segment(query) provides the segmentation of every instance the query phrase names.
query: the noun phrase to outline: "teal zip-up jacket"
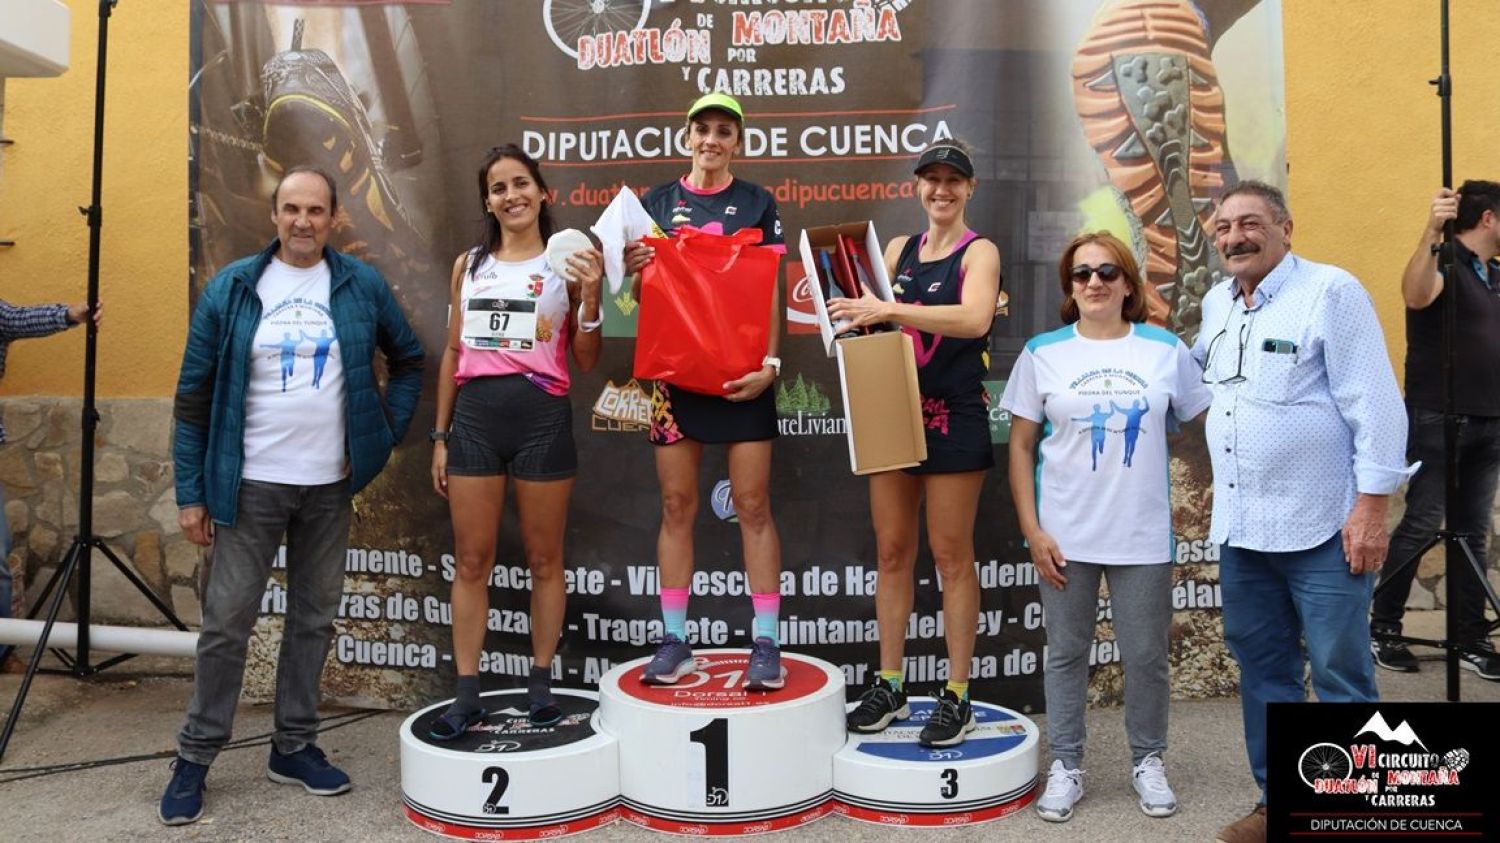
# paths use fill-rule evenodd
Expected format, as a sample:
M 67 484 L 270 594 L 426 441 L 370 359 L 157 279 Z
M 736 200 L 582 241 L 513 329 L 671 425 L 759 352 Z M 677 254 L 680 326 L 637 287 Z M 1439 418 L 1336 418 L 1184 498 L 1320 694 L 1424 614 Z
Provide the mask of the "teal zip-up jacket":
M 178 508 L 203 505 L 215 523 L 234 526 L 243 465 L 245 408 L 252 345 L 263 311 L 255 286 L 281 244 L 274 240 L 266 250 L 223 267 L 207 285 L 193 313 L 174 402 L 173 458 Z M 324 258 L 330 269 L 330 305 L 342 358 L 346 390 L 346 455 L 350 463 L 350 493 L 357 493 L 381 472 L 394 446 L 405 436 L 420 396 L 424 350 L 383 278 L 372 266 L 324 247 Z M 388 380 L 383 401 L 373 365 L 377 348 L 386 358 Z

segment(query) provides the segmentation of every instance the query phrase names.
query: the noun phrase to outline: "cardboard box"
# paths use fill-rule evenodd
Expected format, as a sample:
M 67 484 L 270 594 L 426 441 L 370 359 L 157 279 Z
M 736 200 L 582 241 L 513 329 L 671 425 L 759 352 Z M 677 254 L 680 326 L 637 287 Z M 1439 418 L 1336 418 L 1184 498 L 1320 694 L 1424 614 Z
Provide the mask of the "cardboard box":
M 802 230 L 799 240 L 799 250 L 804 270 L 808 277 L 810 291 L 820 333 L 828 356 L 835 356 L 834 339 L 844 328 L 830 323 L 825 300 L 819 283 L 815 249 L 833 246 L 841 235 L 852 237 L 863 244 L 870 259 L 875 296 L 887 301 L 892 300 L 891 284 L 884 263 L 882 247 L 870 220 L 810 228 Z
M 926 460 L 927 455 L 913 343 L 910 336 L 900 330 L 838 340 L 834 345 L 837 361 L 845 416 L 851 468 L 854 474 L 861 475 L 915 466 Z

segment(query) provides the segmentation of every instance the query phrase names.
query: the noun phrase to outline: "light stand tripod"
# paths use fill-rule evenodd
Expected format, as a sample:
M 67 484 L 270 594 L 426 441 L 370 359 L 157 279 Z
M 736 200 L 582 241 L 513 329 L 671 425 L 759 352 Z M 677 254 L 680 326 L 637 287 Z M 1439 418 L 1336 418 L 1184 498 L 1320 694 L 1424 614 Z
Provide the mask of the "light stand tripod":
M 134 654 L 121 654 L 95 665 L 91 664 L 89 639 L 91 575 L 91 552 L 97 548 L 167 620 L 180 630 L 188 629 L 166 603 L 92 531 L 95 437 L 99 416 L 96 407 L 97 326 L 90 317 L 86 322 L 86 340 L 79 497 L 78 533 L 27 616 L 33 620 L 43 605 L 47 604 L 47 617 L 0 737 L 0 760 L 4 756 L 67 592 L 76 573 L 77 642 L 74 657 L 55 650 L 68 672 L 77 677 L 89 676 L 131 658 Z M 116 0 L 99 0 L 99 18 L 91 206 L 80 208 L 90 229 L 87 299 L 91 315 L 98 305 L 100 240 L 102 219 L 101 187 L 108 22 Z
M 1440 543 L 1444 543 L 1447 574 L 1445 591 L 1446 621 L 1444 638 L 1440 640 L 1424 639 L 1381 632 L 1371 632 L 1374 638 L 1436 647 L 1445 651 L 1447 700 L 1454 703 L 1460 700 L 1459 657 L 1462 652 L 1475 652 L 1457 639 L 1458 631 L 1453 609 L 1459 586 L 1453 574 L 1456 560 L 1461 557 L 1473 572 L 1490 605 L 1500 615 L 1500 602 L 1470 544 L 1469 536 L 1456 532 L 1446 523 L 1410 557 L 1388 572 L 1376 592 L 1388 586 L 1396 574 L 1409 566 L 1416 565 L 1427 552 Z M 1459 417 L 1455 410 L 1455 338 L 1457 327 L 1457 294 L 1455 288 L 1455 222 L 1449 219 L 1444 226 L 1443 243 L 1433 248 L 1438 257 L 1444 285 L 1442 343 L 1443 349 L 1444 481 L 1444 514 L 1459 511 L 1460 500 L 1458 447 Z M 1441 0 L 1441 69 L 1439 77 L 1431 81 L 1441 101 L 1442 163 L 1442 184 L 1452 188 L 1452 84 L 1449 59 L 1449 1 Z

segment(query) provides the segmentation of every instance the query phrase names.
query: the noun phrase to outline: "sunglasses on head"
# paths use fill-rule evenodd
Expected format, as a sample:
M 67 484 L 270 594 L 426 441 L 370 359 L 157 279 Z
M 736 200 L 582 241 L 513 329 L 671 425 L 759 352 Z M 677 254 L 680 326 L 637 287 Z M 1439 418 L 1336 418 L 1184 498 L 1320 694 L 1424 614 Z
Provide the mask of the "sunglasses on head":
M 1093 275 L 1097 273 L 1103 283 L 1111 283 L 1123 277 L 1123 270 L 1120 266 L 1110 263 L 1102 263 L 1097 266 L 1082 264 L 1073 267 L 1069 274 L 1075 284 L 1087 285 L 1091 279 Z

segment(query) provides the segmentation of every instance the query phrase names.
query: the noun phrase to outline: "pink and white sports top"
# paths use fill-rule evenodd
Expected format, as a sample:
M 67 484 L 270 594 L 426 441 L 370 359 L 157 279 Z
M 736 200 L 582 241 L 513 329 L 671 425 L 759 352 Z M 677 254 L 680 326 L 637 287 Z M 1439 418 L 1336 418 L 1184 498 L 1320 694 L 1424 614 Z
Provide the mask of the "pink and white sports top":
M 476 273 L 471 273 L 473 254 L 466 261 L 460 295 L 461 343 L 455 380 L 460 386 L 472 378 L 520 374 L 551 395 L 566 395 L 571 384 L 567 356 L 570 333 L 569 301 L 564 280 L 553 274 L 544 254 L 521 262 L 503 262 L 485 254 Z

